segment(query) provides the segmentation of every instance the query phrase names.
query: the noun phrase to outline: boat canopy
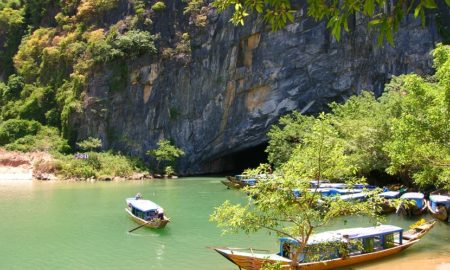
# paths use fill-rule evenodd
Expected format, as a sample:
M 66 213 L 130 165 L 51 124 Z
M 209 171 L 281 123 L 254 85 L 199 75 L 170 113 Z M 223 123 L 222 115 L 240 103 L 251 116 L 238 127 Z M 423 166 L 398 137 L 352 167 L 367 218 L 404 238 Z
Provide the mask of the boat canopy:
M 332 188 L 341 189 L 346 188 L 347 185 L 344 183 L 323 183 L 322 185 L 322 182 L 319 186 L 319 187 L 324 188 Z
M 430 195 L 430 199 L 432 202 L 441 203 L 450 203 L 450 196 L 442 195 Z
M 403 228 L 392 225 L 381 225 L 374 227 L 365 227 L 344 229 L 333 231 L 329 231 L 315 234 L 310 237 L 308 241 L 308 245 L 330 242 L 342 241 L 344 235 L 348 235 L 350 239 L 360 239 L 373 237 L 377 236 L 381 236 L 394 233 L 403 233 Z M 279 238 L 281 243 L 287 242 L 293 244 L 297 245 L 300 243 L 296 240 L 288 237 Z
M 341 198 L 343 201 L 347 201 L 356 200 L 362 201 L 367 198 L 367 194 L 365 193 L 353 193 L 355 194 L 351 194 L 343 195 L 337 198 Z
M 422 199 L 424 198 L 424 194 L 419 192 L 406 192 L 408 193 L 404 193 L 401 197 L 403 199 Z
M 400 195 L 400 191 L 385 191 L 387 192 L 383 192 L 378 195 L 381 197 L 388 198 L 388 199 L 392 198 L 396 198 Z
M 158 209 L 162 209 L 160 206 L 153 202 L 149 200 L 145 200 L 139 199 L 138 200 L 130 198 L 131 199 L 127 199 L 127 204 L 131 205 L 134 208 L 139 210 L 143 212 L 154 211 L 155 211 Z
M 435 210 L 438 204 L 443 204 L 447 207 L 450 207 L 450 196 L 444 195 L 430 195 L 431 207 Z
M 416 205 L 418 208 L 422 208 L 424 205 L 423 198 L 424 200 L 424 194 L 419 192 L 406 192 L 408 193 L 405 193 L 399 198 L 403 199 L 414 200 Z
M 255 179 L 244 179 L 240 181 L 243 183 L 251 186 L 252 186 L 256 184 L 257 180 Z

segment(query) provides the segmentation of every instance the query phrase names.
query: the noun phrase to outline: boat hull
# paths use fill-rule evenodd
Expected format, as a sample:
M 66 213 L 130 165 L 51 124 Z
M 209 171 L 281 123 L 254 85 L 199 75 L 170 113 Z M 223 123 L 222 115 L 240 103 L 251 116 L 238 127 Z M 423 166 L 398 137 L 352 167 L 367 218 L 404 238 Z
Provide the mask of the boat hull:
M 420 240 L 415 240 L 395 247 L 375 252 L 364 254 L 351 256 L 344 259 L 340 258 L 331 260 L 316 262 L 298 264 L 296 268 L 292 269 L 323 270 L 352 265 L 377 259 L 396 254 L 404 250 Z M 222 249 L 214 249 L 219 253 L 238 266 L 243 269 L 250 270 L 257 270 L 261 269 L 264 263 L 281 263 L 286 270 L 290 267 L 290 263 L 286 261 L 282 262 L 275 260 L 254 257 L 249 253 L 248 255 L 234 254 L 226 252 Z
M 125 209 L 125 210 L 128 214 L 130 218 L 138 224 L 140 225 L 144 225 L 146 227 L 154 229 L 164 228 L 170 221 L 165 215 L 164 215 L 163 219 L 156 218 L 149 221 L 142 219 L 136 216 L 131 213 L 130 209 L 126 208 Z
M 275 255 L 276 259 L 271 259 L 271 254 L 259 254 L 235 251 L 225 248 L 214 248 L 217 252 L 238 266 L 242 269 L 251 270 L 259 270 L 266 263 L 280 263 L 284 269 L 288 269 L 291 267 L 296 270 L 323 270 L 352 265 L 370 261 L 393 255 L 398 253 L 408 248 L 416 243 L 434 227 L 436 221 L 430 221 L 420 226 L 405 233 L 402 245 L 398 244 L 393 247 L 373 252 L 355 255 L 351 255 L 345 258 L 339 258 L 317 262 L 299 263 L 293 266 L 291 264 L 292 261 L 280 256 Z
M 242 186 L 239 182 L 233 181 L 229 180 L 231 181 L 221 181 L 223 184 L 229 188 L 234 189 L 239 189 L 243 188 L 243 184 Z

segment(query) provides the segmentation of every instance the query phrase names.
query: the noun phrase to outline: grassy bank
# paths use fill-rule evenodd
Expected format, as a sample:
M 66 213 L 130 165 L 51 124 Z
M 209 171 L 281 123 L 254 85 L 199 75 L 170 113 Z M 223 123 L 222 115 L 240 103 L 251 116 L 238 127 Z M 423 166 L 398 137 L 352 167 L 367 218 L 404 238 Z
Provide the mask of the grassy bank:
M 33 120 L 12 119 L 0 123 L 0 147 L 4 147 L 5 162 L 19 159 L 27 161 L 28 165 L 33 171 L 33 175 L 38 179 L 71 179 L 84 180 L 89 179 L 106 180 L 136 178 L 140 179 L 148 175 L 146 166 L 141 160 L 112 152 L 85 151 L 82 153 L 75 152 L 68 144 L 66 140 L 61 137 L 57 128 L 42 125 L 38 122 Z M 37 153 L 48 153 L 46 154 L 36 154 Z

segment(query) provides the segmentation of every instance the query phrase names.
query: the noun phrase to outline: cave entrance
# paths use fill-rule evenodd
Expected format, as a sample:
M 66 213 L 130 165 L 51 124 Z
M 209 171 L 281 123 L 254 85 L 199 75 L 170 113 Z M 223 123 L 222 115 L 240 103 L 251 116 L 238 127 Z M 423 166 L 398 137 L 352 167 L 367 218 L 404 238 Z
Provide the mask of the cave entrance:
M 243 170 L 250 168 L 256 168 L 259 164 L 264 163 L 268 163 L 268 156 L 265 150 L 267 147 L 267 142 L 259 145 L 242 150 L 228 155 L 221 158 L 228 164 L 224 169 L 224 173 L 233 174 L 239 174 L 243 172 Z

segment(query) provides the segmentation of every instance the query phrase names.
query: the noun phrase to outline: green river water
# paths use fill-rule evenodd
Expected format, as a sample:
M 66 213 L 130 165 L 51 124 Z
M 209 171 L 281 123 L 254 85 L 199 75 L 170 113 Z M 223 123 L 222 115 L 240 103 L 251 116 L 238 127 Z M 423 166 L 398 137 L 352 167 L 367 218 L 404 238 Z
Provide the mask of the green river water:
M 243 202 L 247 199 L 243 193 L 227 189 L 219 181 L 225 178 L 206 177 L 169 180 L 85 183 L 21 181 L 0 181 L 0 269 L 150 269 L 217 270 L 238 269 L 207 246 L 252 247 L 276 251 L 277 247 L 276 237 L 263 233 L 249 235 L 224 235 L 207 219 L 212 210 L 226 199 L 236 202 Z M 382 269 L 397 270 L 428 269 L 445 270 L 450 269 L 450 226 L 440 222 L 421 242 L 404 252 L 391 258 L 352 267 L 351 269 Z M 137 225 L 125 215 L 125 198 L 134 195 L 140 191 L 145 198 L 155 201 L 163 207 L 172 221 L 164 230 L 154 230 L 142 228 L 130 234 L 126 232 Z M 328 228 L 355 227 L 369 225 L 363 218 L 351 218 L 345 225 L 342 219 Z M 396 216 L 389 216 L 387 222 L 407 228 L 415 220 L 405 220 Z

